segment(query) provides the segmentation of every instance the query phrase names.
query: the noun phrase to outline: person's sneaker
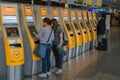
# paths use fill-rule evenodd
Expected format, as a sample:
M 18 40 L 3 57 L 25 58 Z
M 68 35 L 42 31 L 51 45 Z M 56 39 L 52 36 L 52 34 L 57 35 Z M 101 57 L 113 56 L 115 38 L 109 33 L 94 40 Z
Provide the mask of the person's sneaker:
M 59 69 L 54 73 L 59 74 L 63 72 L 61 71 L 63 70 Z
M 51 72 L 47 72 L 47 75 L 50 76 L 51 74 Z
M 53 73 L 57 71 L 59 69 L 55 67 L 55 68 L 52 69 L 52 71 Z
M 48 77 L 47 76 L 47 74 L 45 73 L 41 73 L 43 74 L 39 74 L 38 76 L 44 78 Z

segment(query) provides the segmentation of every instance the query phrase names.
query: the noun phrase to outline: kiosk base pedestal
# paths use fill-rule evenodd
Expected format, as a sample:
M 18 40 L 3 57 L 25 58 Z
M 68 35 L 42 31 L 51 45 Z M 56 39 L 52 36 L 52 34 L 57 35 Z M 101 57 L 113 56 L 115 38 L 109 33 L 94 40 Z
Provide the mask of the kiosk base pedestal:
M 74 49 L 70 48 L 68 50 L 67 60 L 71 59 L 74 51 Z
M 80 49 L 79 54 L 80 56 L 82 54 L 82 50 L 83 46 L 82 48 L 83 45 L 81 45 L 79 49 Z
M 22 78 L 22 66 L 17 66 L 13 67 L 7 67 L 7 80 L 21 80 Z
M 32 66 L 32 75 L 36 75 L 40 73 L 42 68 L 41 63 L 41 61 L 37 61 L 33 60 L 32 63 L 33 61 Z
M 76 46 L 75 50 L 75 54 L 74 57 L 79 55 L 80 51 L 80 46 Z

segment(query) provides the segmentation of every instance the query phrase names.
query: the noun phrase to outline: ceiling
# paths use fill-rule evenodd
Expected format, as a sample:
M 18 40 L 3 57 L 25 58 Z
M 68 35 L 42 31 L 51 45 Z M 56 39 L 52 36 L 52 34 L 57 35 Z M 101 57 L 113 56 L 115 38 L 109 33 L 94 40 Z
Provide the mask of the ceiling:
M 116 8 L 120 9 L 120 0 L 103 0 L 103 7 L 110 6 L 114 8 Z M 15 1 L 22 2 L 27 2 L 25 3 L 30 2 L 32 1 L 30 0 L 0 0 L 1 1 L 12 1 L 17 2 Z M 40 2 L 42 0 L 33 0 L 36 2 Z
M 120 0 L 103 0 L 103 6 L 111 6 L 111 7 L 120 9 Z

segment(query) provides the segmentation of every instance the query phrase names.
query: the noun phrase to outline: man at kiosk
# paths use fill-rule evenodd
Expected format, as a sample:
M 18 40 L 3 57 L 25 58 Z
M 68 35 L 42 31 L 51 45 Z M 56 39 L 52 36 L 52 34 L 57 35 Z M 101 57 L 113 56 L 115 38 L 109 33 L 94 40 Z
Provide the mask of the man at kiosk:
M 105 20 L 102 14 L 99 14 L 98 17 L 98 22 L 97 29 L 98 41 L 98 45 L 97 49 L 100 50 L 101 50 L 103 46 L 101 46 L 102 44 L 102 40 L 105 36 L 106 27 L 105 22 Z

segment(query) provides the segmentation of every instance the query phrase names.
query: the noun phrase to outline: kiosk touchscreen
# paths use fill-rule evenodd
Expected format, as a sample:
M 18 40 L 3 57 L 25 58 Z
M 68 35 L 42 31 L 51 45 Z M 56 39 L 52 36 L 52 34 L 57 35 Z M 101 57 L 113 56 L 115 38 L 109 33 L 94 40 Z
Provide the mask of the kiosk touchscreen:
M 62 20 L 62 21 L 64 28 L 65 31 L 68 39 L 68 58 L 72 58 L 74 55 L 75 41 L 73 30 L 70 24 L 70 22 L 68 16 L 69 18 L 68 14 L 68 10 L 63 8 L 61 8 Z
M 0 24 L 1 22 L 2 33 L 4 44 L 5 54 L 6 58 L 7 72 L 7 80 L 21 80 L 21 76 L 22 66 L 24 63 L 24 49 L 22 37 L 20 27 L 18 13 L 17 5 L 11 4 L 4 4 L 0 6 L 1 10 L 0 8 L 0 12 L 1 16 L 0 14 L 1 19 Z M 17 72 L 17 78 L 16 76 L 15 72 L 16 74 Z
M 70 16 L 71 24 L 73 28 L 75 36 L 75 40 L 76 46 L 75 50 L 76 52 L 76 57 L 79 53 L 80 54 L 82 47 L 81 49 L 82 43 L 82 33 L 81 33 L 79 25 L 77 23 L 76 14 L 76 10 L 72 9 L 70 11 Z
M 85 26 L 83 19 L 81 10 L 77 10 L 77 21 L 79 26 L 82 33 L 83 46 L 83 48 L 82 52 L 85 52 L 86 50 L 87 45 L 89 41 L 88 34 L 88 33 Z
M 33 33 L 33 32 L 36 33 L 37 33 L 36 25 L 34 17 L 34 11 L 32 6 L 28 5 L 22 5 L 22 15 L 24 23 L 24 27 L 27 35 L 30 46 L 30 50 L 31 52 L 30 53 L 26 53 L 26 61 L 25 66 L 24 64 L 25 70 L 24 71 L 25 75 L 30 75 L 37 74 L 38 73 L 37 68 L 38 70 L 37 64 L 38 66 L 38 60 L 39 62 L 40 58 L 34 54 L 34 51 L 36 47 L 39 43 L 39 41 L 35 36 Z M 25 45 L 27 45 L 26 42 Z M 27 47 L 26 49 L 28 49 Z

